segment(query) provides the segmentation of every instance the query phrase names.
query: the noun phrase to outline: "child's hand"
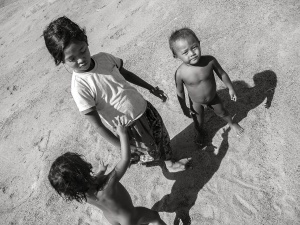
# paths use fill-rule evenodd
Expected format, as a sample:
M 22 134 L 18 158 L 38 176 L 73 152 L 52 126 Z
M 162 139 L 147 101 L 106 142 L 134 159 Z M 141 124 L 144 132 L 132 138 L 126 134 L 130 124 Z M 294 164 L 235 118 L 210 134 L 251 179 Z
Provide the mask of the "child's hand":
M 187 107 L 186 106 L 183 110 L 184 115 L 188 117 L 189 118 L 191 118 L 193 114 L 196 114 L 196 112 L 195 112 L 191 109 Z
M 237 97 L 235 91 L 233 89 L 229 89 L 229 95 L 230 93 L 231 100 L 236 101 L 237 101 Z
M 164 102 L 167 100 L 168 96 L 161 90 L 160 90 L 158 86 L 150 90 L 150 94 L 151 93 L 156 96 L 158 97 Z
M 112 120 L 112 122 L 114 125 L 114 127 L 113 127 L 119 135 L 126 134 L 127 134 L 127 127 L 131 124 L 131 120 L 129 120 L 126 124 L 125 119 L 125 117 L 121 117 L 119 116 L 114 119 L 116 120 Z
M 99 159 L 99 173 L 100 173 L 104 174 L 107 169 L 108 165 L 108 164 L 105 165 L 102 159 Z

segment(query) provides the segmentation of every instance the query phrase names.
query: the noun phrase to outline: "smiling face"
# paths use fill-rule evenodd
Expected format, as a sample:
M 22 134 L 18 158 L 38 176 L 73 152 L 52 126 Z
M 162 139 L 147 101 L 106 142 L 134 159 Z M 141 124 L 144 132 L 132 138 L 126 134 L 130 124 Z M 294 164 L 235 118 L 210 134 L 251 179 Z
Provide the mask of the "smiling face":
M 91 69 L 91 58 L 89 50 L 87 43 L 83 41 L 73 40 L 67 45 L 67 46 L 64 50 L 64 63 L 74 70 L 76 72 L 85 72 Z
M 178 58 L 183 61 L 183 63 L 187 64 L 188 65 L 195 65 L 199 60 L 201 56 L 201 50 L 199 41 L 197 40 L 192 36 L 187 36 L 189 37 L 179 39 L 174 42 L 173 44 L 173 48 L 175 53 L 175 57 Z

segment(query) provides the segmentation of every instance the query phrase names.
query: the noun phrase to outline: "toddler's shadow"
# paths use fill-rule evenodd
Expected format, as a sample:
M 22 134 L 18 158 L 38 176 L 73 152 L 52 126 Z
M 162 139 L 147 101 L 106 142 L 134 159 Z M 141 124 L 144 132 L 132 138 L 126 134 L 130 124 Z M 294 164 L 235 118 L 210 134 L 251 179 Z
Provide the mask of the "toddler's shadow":
M 273 71 L 269 70 L 265 70 L 265 71 L 258 73 L 253 76 L 254 86 L 252 87 L 245 82 L 246 81 L 239 80 L 232 82 L 235 90 L 237 94 L 237 101 L 235 102 L 230 100 L 228 89 L 222 89 L 217 91 L 225 107 L 229 112 L 231 116 L 234 116 L 233 121 L 239 123 L 245 118 L 246 118 L 249 111 L 257 107 L 263 103 L 266 109 L 270 108 L 272 103 L 277 83 L 277 76 Z M 210 115 L 209 119 L 205 120 L 204 129 L 209 131 L 208 134 L 208 142 L 210 143 L 218 130 L 222 127 L 226 125 L 225 121 L 218 117 L 210 110 L 205 112 L 206 114 Z M 214 124 L 215 130 L 211 131 L 210 124 Z M 219 124 L 219 126 L 216 125 Z
M 193 157 L 193 169 L 178 173 L 172 174 L 163 169 L 164 176 L 168 179 L 175 180 L 171 193 L 166 195 L 159 201 L 155 203 L 152 209 L 162 212 L 175 212 L 176 214 L 174 225 L 178 225 L 181 219 L 183 225 L 187 225 L 191 224 L 191 219 L 189 213 L 191 207 L 195 204 L 198 193 L 211 178 L 218 169 L 228 149 L 228 135 L 229 129 L 225 130 L 222 135 L 223 141 L 217 150 L 211 143 L 214 136 L 226 123 L 220 118 L 213 114 L 205 121 L 205 129 L 208 134 L 208 145 L 202 150 L 198 150 L 194 142 L 194 125 L 191 124 L 171 140 L 171 144 L 175 153 L 180 154 L 179 158 L 188 157 Z M 277 83 L 276 75 L 272 70 L 267 70 L 260 73 L 255 74 L 253 78 L 255 86 L 251 88 L 245 81 L 234 81 L 233 84 L 238 96 L 238 102 L 231 101 L 228 93 L 228 89 L 223 89 L 218 91 L 218 95 L 222 98 L 224 105 L 231 115 L 235 115 L 234 121 L 238 123 L 247 116 L 248 112 L 261 104 L 265 100 L 265 107 L 270 108 Z
M 193 129 L 193 124 L 192 124 L 171 140 L 174 151 L 182 153 L 185 157 L 192 156 L 193 162 L 193 168 L 179 173 L 170 173 L 166 170 L 163 170 L 163 173 L 166 178 L 175 181 L 170 194 L 165 195 L 161 200 L 155 203 L 152 209 L 161 212 L 175 212 L 176 216 L 174 221 L 174 225 L 179 225 L 182 220 L 183 225 L 187 225 L 191 224 L 191 219 L 189 213 L 191 207 L 195 204 L 198 193 L 218 169 L 228 149 L 228 136 L 229 128 L 223 132 L 222 137 L 223 139 L 221 145 L 217 148 L 211 145 L 199 150 L 191 141 L 186 139 L 187 136 L 191 136 Z M 186 143 L 182 143 L 183 138 L 188 141 Z

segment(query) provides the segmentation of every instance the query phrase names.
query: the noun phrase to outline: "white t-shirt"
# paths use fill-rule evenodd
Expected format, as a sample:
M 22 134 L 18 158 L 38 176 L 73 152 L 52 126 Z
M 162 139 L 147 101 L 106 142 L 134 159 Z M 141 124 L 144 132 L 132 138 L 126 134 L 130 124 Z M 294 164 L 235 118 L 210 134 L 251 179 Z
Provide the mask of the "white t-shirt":
M 124 77 L 120 74 L 119 70 L 122 65 L 122 60 L 107 53 L 100 53 L 91 57 L 95 62 L 95 66 L 91 71 L 82 73 L 73 72 L 71 88 L 71 92 L 74 99 L 80 112 L 84 114 L 96 109 L 102 119 L 104 119 L 110 126 L 114 126 L 111 121 L 118 116 L 125 116 L 125 121 L 138 119 L 145 111 L 147 106 L 147 102 L 138 91 L 127 82 Z

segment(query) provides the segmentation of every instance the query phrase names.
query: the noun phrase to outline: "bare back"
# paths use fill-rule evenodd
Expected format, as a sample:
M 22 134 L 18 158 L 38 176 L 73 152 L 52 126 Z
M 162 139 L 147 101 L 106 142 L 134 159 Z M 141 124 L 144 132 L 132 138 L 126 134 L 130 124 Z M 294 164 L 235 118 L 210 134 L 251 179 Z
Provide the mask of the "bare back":
M 214 74 L 213 72 L 214 68 L 214 58 L 210 56 L 202 56 L 197 64 L 192 66 L 183 64 L 178 68 L 176 75 L 176 82 L 177 86 L 183 83 L 186 87 L 189 95 L 193 102 L 198 103 L 204 104 L 212 100 L 216 93 L 216 84 Z
M 98 191 L 96 187 L 91 188 L 88 194 L 87 198 L 87 202 L 101 209 L 106 218 L 111 222 L 116 222 L 120 223 L 124 218 L 130 218 L 134 219 L 135 215 L 135 209 L 132 202 L 130 195 L 124 187 L 119 181 L 114 178 L 114 174 L 113 173 L 103 176 L 108 176 L 108 181 L 102 190 Z

